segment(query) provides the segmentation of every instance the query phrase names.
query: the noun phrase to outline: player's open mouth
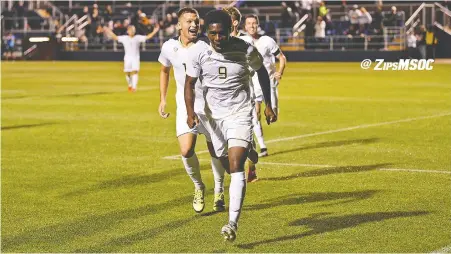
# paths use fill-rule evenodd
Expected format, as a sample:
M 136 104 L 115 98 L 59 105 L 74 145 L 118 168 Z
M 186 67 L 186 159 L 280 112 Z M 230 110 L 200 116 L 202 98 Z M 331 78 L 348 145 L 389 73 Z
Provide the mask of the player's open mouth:
M 188 32 L 192 35 L 197 35 L 197 31 L 199 30 L 196 29 L 189 29 Z

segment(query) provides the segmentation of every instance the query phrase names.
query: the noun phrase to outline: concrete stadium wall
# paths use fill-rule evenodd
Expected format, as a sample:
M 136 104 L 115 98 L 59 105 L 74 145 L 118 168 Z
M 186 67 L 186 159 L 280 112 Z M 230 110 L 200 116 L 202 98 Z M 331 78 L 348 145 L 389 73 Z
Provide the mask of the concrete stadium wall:
M 316 61 L 321 62 L 360 62 L 365 59 L 370 59 L 374 61 L 374 59 L 385 59 L 385 61 L 396 61 L 402 58 L 407 58 L 405 52 L 401 51 L 286 51 L 285 54 L 289 62 L 290 61 L 308 61 L 312 62 Z M 58 60 L 73 61 L 123 61 L 123 52 L 114 52 L 92 51 L 86 52 L 84 51 L 68 52 L 61 51 L 58 55 Z M 141 53 L 141 61 L 157 61 L 160 52 L 152 52 L 146 51 Z

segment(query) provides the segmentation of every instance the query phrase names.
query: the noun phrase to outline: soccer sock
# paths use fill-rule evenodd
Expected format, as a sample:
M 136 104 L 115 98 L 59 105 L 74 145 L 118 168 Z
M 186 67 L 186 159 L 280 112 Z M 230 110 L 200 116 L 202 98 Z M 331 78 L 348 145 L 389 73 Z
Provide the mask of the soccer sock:
M 135 89 L 137 89 L 138 79 L 138 74 L 133 74 L 131 77 L 132 84 L 132 88 Z
M 129 87 L 133 86 L 132 85 L 131 81 L 131 77 L 128 75 L 126 75 L 126 80 Z
M 200 170 L 199 161 L 196 154 L 194 153 L 192 157 L 187 158 L 182 156 L 182 160 L 185 167 L 187 173 L 190 177 L 194 184 L 196 189 L 203 189 L 204 187 L 204 183 L 202 182 Z
M 263 136 L 263 132 L 262 127 L 260 121 L 257 121 L 254 125 L 253 129 L 257 140 L 259 144 L 260 148 L 261 149 L 266 148 L 266 147 Z
M 214 190 L 215 193 L 219 193 L 224 191 L 224 177 L 225 169 L 222 165 L 221 161 L 219 159 L 211 157 L 211 163 L 213 172 L 215 185 Z
M 229 189 L 230 202 L 229 209 L 229 221 L 238 224 L 238 220 L 241 212 L 242 205 L 244 200 L 246 189 L 246 184 L 245 173 L 243 172 L 236 172 L 231 174 L 231 181 Z

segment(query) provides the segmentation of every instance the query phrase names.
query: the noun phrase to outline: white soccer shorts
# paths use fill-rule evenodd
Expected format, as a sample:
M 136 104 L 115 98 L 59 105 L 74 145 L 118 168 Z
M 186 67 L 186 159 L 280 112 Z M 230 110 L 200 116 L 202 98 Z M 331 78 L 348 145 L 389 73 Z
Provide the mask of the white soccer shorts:
M 136 58 L 125 58 L 124 61 L 124 72 L 128 72 L 139 71 L 140 69 L 140 59 Z
M 213 146 L 218 157 L 223 157 L 227 155 L 228 148 L 238 146 L 248 148 L 251 143 L 253 139 L 253 135 L 252 112 L 253 108 L 251 107 L 235 114 L 221 119 L 217 119 L 213 120 L 212 126 L 213 130 L 212 135 L 212 140 Z
M 206 116 L 202 114 L 197 114 L 199 119 L 199 124 L 193 128 L 189 128 L 189 127 L 187 123 L 187 115 L 186 111 L 178 110 L 176 116 L 176 133 L 177 137 L 187 133 L 191 133 L 197 135 L 197 134 L 201 134 L 205 135 L 207 142 L 211 142 L 211 137 L 210 133 L 212 130 L 211 124 Z

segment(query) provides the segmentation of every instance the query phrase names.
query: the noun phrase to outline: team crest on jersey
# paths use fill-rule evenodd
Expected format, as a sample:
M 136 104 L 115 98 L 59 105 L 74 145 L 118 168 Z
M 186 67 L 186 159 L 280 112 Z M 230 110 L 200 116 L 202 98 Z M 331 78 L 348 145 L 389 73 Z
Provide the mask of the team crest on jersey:
M 209 56 L 213 53 L 212 52 L 211 50 L 208 50 L 207 53 Z
M 174 47 L 174 52 L 177 52 L 178 50 L 178 48 L 176 47 Z

